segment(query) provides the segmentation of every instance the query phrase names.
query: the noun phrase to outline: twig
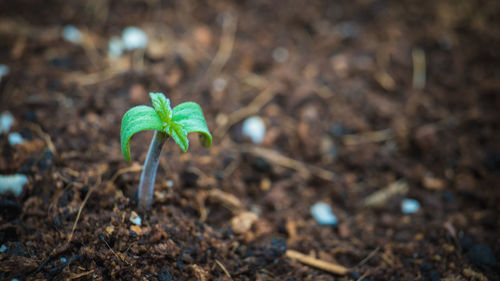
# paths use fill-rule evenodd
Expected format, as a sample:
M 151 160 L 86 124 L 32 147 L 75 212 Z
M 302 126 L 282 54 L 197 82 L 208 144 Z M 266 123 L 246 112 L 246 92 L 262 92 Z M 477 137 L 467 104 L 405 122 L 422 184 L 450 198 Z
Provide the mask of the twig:
M 369 274 L 369 272 L 365 272 L 364 274 L 357 279 L 357 281 L 361 281 L 365 279 Z
M 94 272 L 95 271 L 93 269 L 88 271 L 84 272 L 75 274 L 77 273 L 70 273 L 70 277 L 68 279 L 70 280 L 77 279 L 90 274 Z
M 235 35 L 237 27 L 237 21 L 236 16 L 228 12 L 222 15 L 222 33 L 220 41 L 219 48 L 215 56 L 210 63 L 206 71 L 200 79 L 195 83 L 190 91 L 195 93 L 199 92 L 202 87 L 204 87 L 211 82 L 211 79 L 215 78 L 221 71 L 224 67 L 231 56 L 234 44 Z
M 388 254 L 382 253 L 380 256 L 384 262 L 386 262 L 390 267 L 394 267 L 394 261 L 388 256 L 386 255 Z
M 47 133 L 44 132 L 40 125 L 39 125 L 35 123 L 28 123 L 28 127 L 29 127 L 37 133 L 45 142 L 48 148 L 51 152 L 53 155 L 57 155 L 57 152 L 54 144 L 52 141 L 51 136 Z
M 237 17 L 230 13 L 224 13 L 222 19 L 222 34 L 219 48 L 207 71 L 207 76 L 212 77 L 216 76 L 222 69 L 230 58 L 233 48 L 234 44 L 234 40 L 237 26 Z
M 285 255 L 289 258 L 294 259 L 302 263 L 319 269 L 333 273 L 339 275 L 345 275 L 350 271 L 346 267 L 336 264 L 317 259 L 303 254 L 299 252 L 292 250 L 287 250 Z
M 360 266 L 364 264 L 370 260 L 380 249 L 380 247 L 378 247 L 372 251 L 369 255 L 359 262 L 357 266 Z
M 228 129 L 235 124 L 248 117 L 255 114 L 263 107 L 273 99 L 275 95 L 275 85 L 270 85 L 265 88 L 249 105 L 238 110 L 230 114 L 219 126 L 216 130 L 214 134 L 216 137 L 221 138 L 226 134 Z
M 370 207 L 377 208 L 381 207 L 391 198 L 399 194 L 404 194 L 408 193 L 409 189 L 408 183 L 403 180 L 399 180 L 392 183 L 386 187 L 371 194 L 364 199 L 362 204 L 366 207 Z
M 237 158 L 232 161 L 223 171 L 223 178 L 226 178 L 232 175 L 235 170 L 237 169 L 240 164 L 241 158 L 240 160 L 238 156 Z
M 118 255 L 111 247 L 104 238 L 103 240 L 102 238 L 102 240 L 107 246 L 112 253 L 120 260 L 125 263 L 129 265 L 131 265 L 131 264 L 127 262 L 124 258 Z
M 78 210 L 77 216 L 73 225 L 71 233 L 68 239 L 68 243 L 70 243 L 72 239 L 76 228 L 83 209 L 86 203 L 94 189 L 100 186 L 102 182 L 102 178 L 100 174 L 97 179 L 97 181 L 95 185 L 90 188 L 80 206 Z
M 376 143 L 386 141 L 394 138 L 394 134 L 393 129 L 389 128 L 381 130 L 374 131 L 358 134 L 346 135 L 342 137 L 342 140 L 345 146 L 351 146 L 358 145 L 368 143 Z
M 426 83 L 426 58 L 424 49 L 416 48 L 412 50 L 413 70 L 413 87 L 417 89 L 422 89 L 425 87 Z
M 227 277 L 232 278 L 228 271 L 227 270 L 224 266 L 220 261 L 216 259 L 215 261 L 219 267 L 223 270 Z
M 263 148 L 254 146 L 246 145 L 237 146 L 240 151 L 250 153 L 267 160 L 275 164 L 288 168 L 295 170 L 303 177 L 307 179 L 314 175 L 322 179 L 329 181 L 333 181 L 336 179 L 336 175 L 332 172 L 316 166 L 308 164 L 302 162 L 285 156 L 273 150 Z
M 107 183 L 108 184 L 114 183 L 118 177 L 124 174 L 131 172 L 138 172 L 142 171 L 142 166 L 136 163 L 133 163 L 132 166 L 120 169 L 115 173 Z
M 100 71 L 89 73 L 74 72 L 64 77 L 63 79 L 68 82 L 74 82 L 82 86 L 87 86 L 97 84 L 104 81 L 112 79 L 117 76 L 128 72 L 128 70 L 125 71 L 113 68 L 108 68 Z

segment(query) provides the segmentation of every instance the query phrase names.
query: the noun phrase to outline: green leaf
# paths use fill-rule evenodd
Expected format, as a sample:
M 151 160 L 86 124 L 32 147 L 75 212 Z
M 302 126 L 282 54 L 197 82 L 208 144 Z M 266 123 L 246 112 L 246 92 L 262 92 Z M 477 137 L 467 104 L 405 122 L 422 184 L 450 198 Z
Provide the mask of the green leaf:
M 180 124 L 172 123 L 170 127 L 169 126 L 169 131 L 168 133 L 180 147 L 183 152 L 186 152 L 189 146 L 189 141 L 187 137 L 187 133 L 188 134 Z
M 122 120 L 121 129 L 121 147 L 122 153 L 126 161 L 130 161 L 130 139 L 135 133 L 146 130 L 153 130 L 162 131 L 163 127 L 162 121 L 157 113 L 154 108 L 148 106 L 141 105 L 132 108 L 125 113 Z
M 196 132 L 200 134 L 200 141 L 204 147 L 209 147 L 212 142 L 212 137 L 208 129 L 201 107 L 197 103 L 191 102 L 186 102 L 180 104 L 173 109 L 173 114 L 172 121 L 178 124 L 182 125 L 183 130 L 188 133 Z
M 154 108 L 164 125 L 170 125 L 170 124 L 172 117 L 172 110 L 170 105 L 170 101 L 169 99 L 165 97 L 163 93 L 149 93 Z

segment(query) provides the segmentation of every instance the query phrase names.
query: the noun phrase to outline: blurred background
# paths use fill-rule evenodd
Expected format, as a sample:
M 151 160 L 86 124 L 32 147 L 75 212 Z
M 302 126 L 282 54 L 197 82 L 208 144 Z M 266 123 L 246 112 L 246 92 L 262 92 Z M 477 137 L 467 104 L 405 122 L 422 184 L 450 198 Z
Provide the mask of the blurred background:
M 0 251 L 1 278 L 28 277 L 67 278 L 88 272 L 83 278 L 157 278 L 169 276 L 177 280 L 194 280 L 200 276 L 241 280 L 334 280 L 334 275 L 285 258 L 285 249 L 292 249 L 324 261 L 341 264 L 351 269 L 345 280 L 407 280 L 421 275 L 422 280 L 471 280 L 473 275 L 496 280 L 499 276 L 499 192 L 500 138 L 499 129 L 500 57 L 500 1 L 404 1 L 357 0 L 343 1 L 172 1 L 150 0 L 28 1 L 0 1 L 0 160 L 1 188 L 17 183 L 21 188 L 1 196 L 0 243 L 10 250 L 21 246 L 25 252 Z M 170 141 L 165 145 L 158 175 L 154 209 L 146 225 L 132 229 L 127 219 L 134 207 L 133 196 L 152 133 L 137 134 L 131 141 L 132 163 L 125 163 L 120 152 L 119 135 L 122 115 L 131 107 L 150 103 L 148 92 L 163 92 L 175 105 L 189 100 L 201 104 L 215 143 L 206 150 L 191 136 L 190 152 L 184 154 Z M 117 242 L 110 246 L 127 257 L 124 264 L 96 236 L 98 232 L 110 239 L 151 250 L 131 250 Z M 157 242 L 182 249 L 160 262 L 154 256 Z M 71 262 L 59 264 L 53 258 L 77 255 L 81 269 Z M 80 220 L 73 243 L 62 243 L 71 232 L 77 213 Z M 207 227 L 208 246 L 194 238 Z M 149 239 L 157 229 L 166 229 L 159 240 Z M 139 237 L 111 229 L 132 230 Z M 212 267 L 216 259 L 226 267 Z M 187 234 L 177 237 L 172 231 Z

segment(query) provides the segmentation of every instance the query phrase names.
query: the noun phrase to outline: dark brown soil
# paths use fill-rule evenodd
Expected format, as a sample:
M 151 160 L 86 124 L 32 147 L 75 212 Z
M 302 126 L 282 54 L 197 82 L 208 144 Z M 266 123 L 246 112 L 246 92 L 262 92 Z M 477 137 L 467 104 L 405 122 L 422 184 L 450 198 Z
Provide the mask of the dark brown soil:
M 500 280 L 500 172 L 500 1 L 388 1 L 368 0 L 334 1 L 25 1 L 0 1 L 0 63 L 10 66 L 10 73 L 0 80 L 0 112 L 10 111 L 16 120 L 11 130 L 22 134 L 26 142 L 12 147 L 5 133 L 0 136 L 0 175 L 25 173 L 29 179 L 21 196 L 0 196 L 0 279 L 159 280 L 441 280 Z M 214 137 L 214 146 L 204 150 L 193 136 L 189 153 L 184 153 L 170 140 L 165 147 L 158 174 L 153 210 L 141 214 L 142 226 L 135 226 L 128 219 L 136 209 L 134 193 L 152 133 L 142 133 L 131 138 L 132 164 L 124 161 L 120 151 L 120 122 L 125 111 L 134 105 L 149 104 L 148 91 L 163 92 L 176 104 L 190 100 L 200 103 Z M 108 40 L 132 24 L 149 33 L 148 49 L 126 52 L 121 58 L 109 59 L 107 52 Z M 288 248 L 350 269 L 348 275 L 340 276 L 295 261 L 285 254 Z M 240 133 L 243 119 L 257 113 L 268 126 L 263 144 L 254 145 Z M 331 205 L 340 222 L 337 227 L 321 226 L 311 216 L 308 209 L 319 200 Z M 365 205 L 366 197 L 396 183 L 409 189 L 389 197 L 376 208 Z M 74 44 L 61 39 L 61 28 L 70 23 L 83 31 L 83 44 Z M 414 68 L 425 53 L 426 85 L 413 84 Z M 422 208 L 414 214 L 403 215 L 400 205 L 403 198 L 418 199 Z M 216 78 L 226 79 L 226 88 L 216 90 L 212 85 Z M 258 218 L 248 227 L 240 222 L 254 215 Z

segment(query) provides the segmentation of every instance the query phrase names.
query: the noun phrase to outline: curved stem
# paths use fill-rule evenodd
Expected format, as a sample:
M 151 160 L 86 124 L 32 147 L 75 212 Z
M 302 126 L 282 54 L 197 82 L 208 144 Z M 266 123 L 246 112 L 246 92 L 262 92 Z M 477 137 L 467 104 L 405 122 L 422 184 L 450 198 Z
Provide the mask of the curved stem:
M 153 197 L 156 174 L 162 147 L 168 137 L 168 135 L 162 132 L 155 131 L 143 168 L 140 181 L 138 192 L 138 203 L 139 209 L 146 210 L 151 208 Z

